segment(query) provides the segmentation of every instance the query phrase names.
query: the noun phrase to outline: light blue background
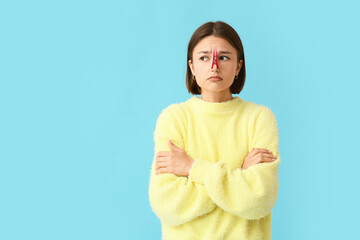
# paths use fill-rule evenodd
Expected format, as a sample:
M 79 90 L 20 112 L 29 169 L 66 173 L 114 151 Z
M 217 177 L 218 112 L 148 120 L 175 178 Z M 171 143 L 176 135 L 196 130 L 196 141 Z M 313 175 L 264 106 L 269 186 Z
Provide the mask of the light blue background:
M 148 199 L 148 184 L 153 152 L 153 134 L 156 120 L 162 109 L 173 103 L 184 101 L 191 97 L 186 88 L 185 81 L 187 44 L 195 29 L 207 21 L 223 20 L 234 27 L 243 41 L 247 75 L 245 86 L 239 96 L 246 100 L 269 106 L 276 116 L 279 128 L 281 163 L 279 197 L 273 212 L 272 239 L 349 239 L 358 234 L 359 196 L 358 186 L 359 180 L 359 54 L 359 5 L 352 1 L 211 1 L 63 1 L 1 1 L 0 8 L 0 239 L 68 239 L 161 239 L 161 226 L 159 220 L 152 211 Z

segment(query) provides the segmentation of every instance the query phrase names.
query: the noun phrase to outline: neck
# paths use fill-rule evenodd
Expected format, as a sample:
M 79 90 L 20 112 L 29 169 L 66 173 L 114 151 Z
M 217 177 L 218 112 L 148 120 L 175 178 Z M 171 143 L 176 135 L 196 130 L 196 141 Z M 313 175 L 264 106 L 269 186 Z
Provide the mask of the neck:
M 195 110 L 197 112 L 207 113 L 214 114 L 218 113 L 219 114 L 225 114 L 230 113 L 230 114 L 239 109 L 239 107 L 243 102 L 243 101 L 240 97 L 236 96 L 231 99 L 226 101 L 218 102 L 212 101 L 214 102 L 204 100 L 198 96 L 194 95 L 190 100 L 189 98 L 189 102 Z
M 202 93 L 201 95 L 201 99 L 208 102 L 225 102 L 230 100 L 234 98 L 233 97 L 231 93 L 229 92 L 224 93 L 220 92 L 212 92 L 210 93 Z

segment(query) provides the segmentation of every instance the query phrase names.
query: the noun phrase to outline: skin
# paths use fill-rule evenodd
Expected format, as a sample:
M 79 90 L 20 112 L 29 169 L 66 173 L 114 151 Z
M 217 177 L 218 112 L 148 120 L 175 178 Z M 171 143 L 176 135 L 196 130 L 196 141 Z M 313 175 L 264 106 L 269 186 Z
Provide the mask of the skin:
M 188 63 L 192 73 L 195 76 L 197 84 L 201 87 L 201 99 L 211 102 L 221 102 L 233 99 L 230 89 L 235 77 L 239 74 L 244 60 L 237 61 L 237 51 L 228 41 L 220 37 L 208 36 L 203 39 L 194 47 L 192 55 L 193 62 L 190 59 Z M 215 63 L 212 70 L 211 68 L 214 50 L 218 51 L 218 63 L 219 67 L 218 69 Z M 222 78 L 222 81 L 211 81 L 207 79 L 212 76 L 218 76 Z M 200 53 L 198 52 L 209 51 L 208 53 Z M 230 53 L 221 53 L 221 51 L 226 51 Z
M 237 62 L 237 51 L 228 41 L 220 37 L 208 36 L 203 39 L 194 47 L 193 54 L 193 63 L 190 59 L 188 63 L 193 75 L 196 77 L 196 81 L 201 89 L 201 99 L 210 102 L 223 102 L 233 99 L 230 89 L 236 75 L 238 75 L 242 67 L 243 61 Z M 180 176 L 188 176 L 194 161 L 183 149 L 177 147 L 169 140 L 169 146 L 171 151 L 161 151 L 157 153 L 155 167 L 156 171 L 156 175 L 164 173 L 171 173 Z M 270 162 L 275 160 L 276 156 L 272 155 L 267 149 L 254 148 L 246 157 L 242 166 L 242 169 L 246 169 L 256 164 L 264 162 Z M 218 61 L 219 69 L 215 63 L 212 69 L 211 68 L 214 50 L 218 52 Z M 213 76 L 218 76 L 223 79 L 219 81 L 211 81 L 207 79 Z M 208 51 L 208 53 L 198 53 L 203 51 Z M 226 51 L 229 53 L 221 53 L 221 51 Z
M 155 166 L 156 171 L 155 173 L 156 175 L 164 173 L 170 173 L 174 174 L 178 176 L 189 176 L 190 171 L 194 160 L 188 155 L 186 153 L 183 149 L 177 147 L 169 140 L 169 146 L 172 151 L 159 151 L 156 157 L 156 161 Z M 253 148 L 251 152 L 246 156 L 241 168 L 245 170 L 250 167 L 257 164 L 267 162 L 272 162 L 276 160 L 277 156 L 273 155 L 270 150 L 259 148 Z
M 179 176 L 188 176 L 194 160 L 182 149 L 177 147 L 173 144 L 171 140 L 169 140 L 169 146 L 171 151 L 159 151 L 156 157 L 155 170 L 156 168 L 156 174 L 167 173 L 172 173 Z
M 266 149 L 258 148 L 253 148 L 251 152 L 245 157 L 245 161 L 243 162 L 242 169 L 246 169 L 256 164 L 266 162 L 272 162 L 276 160 L 277 156 L 273 155 L 272 152 Z

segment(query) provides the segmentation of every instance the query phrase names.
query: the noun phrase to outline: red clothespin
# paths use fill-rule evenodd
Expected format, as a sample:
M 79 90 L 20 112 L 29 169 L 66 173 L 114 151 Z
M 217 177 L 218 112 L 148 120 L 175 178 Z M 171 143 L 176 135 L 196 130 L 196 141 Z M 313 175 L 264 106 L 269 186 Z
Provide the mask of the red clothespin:
M 213 59 L 211 69 L 213 69 L 214 64 L 214 62 L 219 70 L 218 59 L 218 52 L 214 50 L 213 55 Z

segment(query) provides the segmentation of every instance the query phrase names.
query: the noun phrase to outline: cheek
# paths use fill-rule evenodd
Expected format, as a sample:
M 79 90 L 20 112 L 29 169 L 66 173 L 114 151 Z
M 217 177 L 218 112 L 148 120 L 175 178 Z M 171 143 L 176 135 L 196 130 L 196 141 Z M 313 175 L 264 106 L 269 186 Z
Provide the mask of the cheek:
M 231 63 L 224 63 L 220 64 L 219 68 L 225 71 L 223 72 L 226 74 L 231 74 L 229 75 L 233 74 L 233 71 L 234 73 L 236 68 L 235 64 Z
M 210 65 L 203 62 L 200 62 L 202 63 L 197 63 L 199 64 L 195 65 L 195 71 L 199 72 L 197 73 L 201 75 L 207 72 L 207 70 L 211 67 L 207 66 Z

